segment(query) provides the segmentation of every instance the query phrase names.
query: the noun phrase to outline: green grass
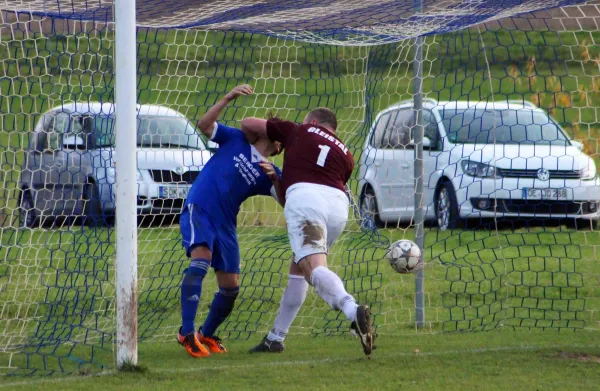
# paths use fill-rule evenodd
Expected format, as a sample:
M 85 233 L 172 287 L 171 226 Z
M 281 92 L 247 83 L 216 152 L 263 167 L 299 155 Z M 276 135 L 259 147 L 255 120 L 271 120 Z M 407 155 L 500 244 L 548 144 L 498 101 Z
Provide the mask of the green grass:
M 415 389 L 442 390 L 513 390 L 517 389 L 562 390 L 595 389 L 600 379 L 598 368 L 600 357 L 597 333 L 502 332 L 434 335 L 384 336 L 377 339 L 378 348 L 370 360 L 364 357 L 358 340 L 348 337 L 312 337 L 289 336 L 284 354 L 249 355 L 246 351 L 259 340 L 259 336 L 244 342 L 232 341 L 227 343 L 230 353 L 203 359 L 191 359 L 176 342 L 157 344 L 140 344 L 139 362 L 147 368 L 143 373 L 104 373 L 97 376 L 43 379 L 0 378 L 0 389 L 23 390 L 112 390 L 183 389 L 191 386 L 219 390 L 304 390 L 308 387 L 317 390 L 341 390 L 354 389 L 377 390 Z
M 593 243 L 600 242 L 598 233 L 565 231 L 563 226 L 545 230 L 456 231 L 440 233 L 435 230 L 426 230 L 425 308 L 426 325 L 421 334 L 434 335 L 444 331 L 469 331 L 526 328 L 565 331 L 559 335 L 574 336 L 573 330 L 598 330 L 600 299 L 598 256 Z M 30 368 L 57 370 L 59 363 L 67 372 L 98 371 L 98 365 L 111 368 L 111 344 L 109 338 L 92 361 L 89 344 L 99 346 L 103 333 L 113 330 L 114 287 L 113 283 L 114 231 L 97 229 L 79 234 L 53 230 L 28 232 L 16 239 L 4 236 L 3 252 L 12 259 L 11 279 L 4 292 L 10 299 L 4 304 L 1 325 L 6 334 L 15 333 L 14 343 L 23 342 L 41 326 L 47 336 L 31 340 L 51 342 L 70 329 L 68 325 L 80 322 L 79 314 L 94 311 L 99 317 L 84 316 L 84 327 L 72 330 L 68 340 L 81 342 L 87 337 L 88 346 L 79 343 L 73 350 L 45 347 L 30 356 Z M 345 280 L 347 289 L 361 302 L 372 304 L 379 335 L 387 337 L 411 338 L 415 335 L 414 298 L 414 276 L 395 274 L 382 258 L 384 253 L 377 245 L 357 236 L 356 227 L 349 225 L 350 231 L 334 249 L 329 259 L 331 267 Z M 242 228 L 242 289 L 237 308 L 219 334 L 234 340 L 256 339 L 271 328 L 286 280 L 289 251 L 283 229 L 273 228 Z M 181 272 L 188 262 L 179 246 L 177 226 L 140 229 L 139 248 L 140 336 L 156 342 L 170 341 L 179 324 L 178 295 Z M 292 335 L 340 335 L 350 326 L 336 311 L 331 311 L 312 291 L 292 329 Z M 212 274 L 207 277 L 198 316 L 199 324 L 204 317 L 216 286 Z M 26 356 L 13 347 L 14 355 L 0 354 L 1 366 L 25 367 Z M 379 232 L 391 241 L 414 237 L 413 229 L 393 229 Z M 34 321 L 32 316 L 47 313 L 51 308 L 54 315 L 47 321 Z M 21 257 L 16 257 L 12 252 L 19 248 Z M 64 307 L 67 317 L 59 316 Z M 31 347 L 24 352 L 34 353 Z

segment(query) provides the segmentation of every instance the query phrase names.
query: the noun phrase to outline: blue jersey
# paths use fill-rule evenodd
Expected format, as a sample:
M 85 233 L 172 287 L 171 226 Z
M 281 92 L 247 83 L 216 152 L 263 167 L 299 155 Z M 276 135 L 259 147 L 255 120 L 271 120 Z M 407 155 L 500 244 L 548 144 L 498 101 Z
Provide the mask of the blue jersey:
M 236 225 L 236 218 L 242 203 L 251 196 L 260 195 L 271 195 L 276 197 L 271 180 L 262 170 L 258 164 L 265 159 L 252 145 L 247 142 L 243 133 L 238 129 L 219 124 L 214 129 L 211 140 L 220 145 L 217 151 L 208 161 L 199 174 L 191 188 L 187 198 L 185 204 L 192 204 L 199 208 L 217 224 Z M 277 174 L 281 177 L 281 171 L 275 166 Z

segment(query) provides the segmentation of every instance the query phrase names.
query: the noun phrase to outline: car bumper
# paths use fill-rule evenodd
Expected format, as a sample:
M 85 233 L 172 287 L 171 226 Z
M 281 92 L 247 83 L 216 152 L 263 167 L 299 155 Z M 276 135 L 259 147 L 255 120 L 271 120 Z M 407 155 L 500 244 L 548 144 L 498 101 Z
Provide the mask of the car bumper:
M 138 191 L 136 203 L 137 209 L 137 213 L 141 215 L 152 214 L 177 214 L 181 213 L 184 203 L 191 186 L 186 184 L 182 185 L 151 183 L 138 183 Z M 113 197 L 109 200 L 103 200 L 103 207 L 104 213 L 114 213 L 115 209 L 115 201 L 116 196 L 113 192 Z M 113 186 L 112 190 L 116 190 Z
M 140 184 L 138 191 L 137 204 L 139 214 L 177 214 L 181 213 L 185 200 L 191 188 L 192 184 L 183 184 L 153 183 L 151 184 Z
M 558 180 L 542 181 L 531 179 L 515 179 L 511 178 L 493 179 L 484 179 L 470 178 L 466 180 L 464 175 L 458 184 L 455 183 L 460 216 L 464 218 L 481 218 L 505 216 L 510 217 L 537 218 L 583 218 L 596 220 L 600 218 L 600 183 L 598 179 L 589 181 L 573 180 Z M 537 197 L 530 197 L 527 189 L 534 189 Z M 537 198 L 540 194 L 542 189 L 548 195 Z M 545 191 L 551 189 L 556 191 Z

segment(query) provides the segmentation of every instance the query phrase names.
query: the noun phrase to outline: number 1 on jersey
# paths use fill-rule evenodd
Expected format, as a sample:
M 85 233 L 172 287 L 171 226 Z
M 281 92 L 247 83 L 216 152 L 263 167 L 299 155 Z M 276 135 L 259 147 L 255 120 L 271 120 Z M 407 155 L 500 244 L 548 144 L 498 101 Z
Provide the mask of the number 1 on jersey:
M 325 161 L 328 154 L 331 148 L 330 146 L 324 145 L 319 145 L 320 152 L 317 161 L 317 165 L 324 167 Z

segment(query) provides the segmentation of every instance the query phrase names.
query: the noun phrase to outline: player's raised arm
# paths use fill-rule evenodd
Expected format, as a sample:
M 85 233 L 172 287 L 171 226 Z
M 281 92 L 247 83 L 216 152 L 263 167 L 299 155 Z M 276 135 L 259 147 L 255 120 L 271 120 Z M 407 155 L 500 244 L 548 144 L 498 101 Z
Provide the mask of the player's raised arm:
M 293 122 L 276 119 L 271 119 L 267 120 L 251 117 L 249 117 L 242 120 L 241 130 L 245 135 L 248 142 L 252 143 L 256 142 L 259 138 L 264 138 L 273 142 L 276 141 L 280 142 L 284 148 L 289 138 L 297 128 L 297 124 Z
M 198 127 L 203 134 L 210 139 L 216 126 L 216 122 L 224 108 L 233 100 L 242 95 L 250 95 L 253 91 L 251 86 L 244 84 L 235 87 L 221 99 L 221 100 L 211 107 L 197 123 Z

